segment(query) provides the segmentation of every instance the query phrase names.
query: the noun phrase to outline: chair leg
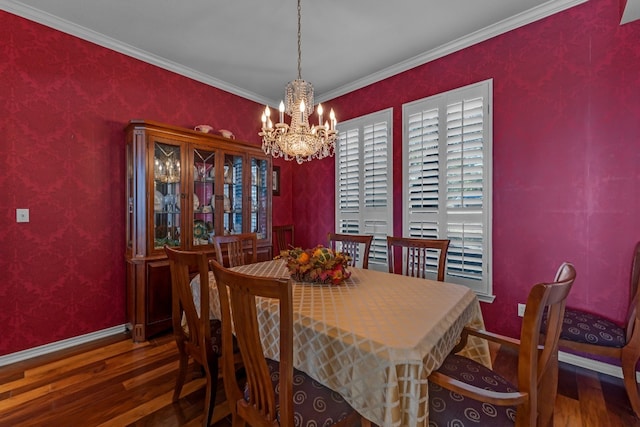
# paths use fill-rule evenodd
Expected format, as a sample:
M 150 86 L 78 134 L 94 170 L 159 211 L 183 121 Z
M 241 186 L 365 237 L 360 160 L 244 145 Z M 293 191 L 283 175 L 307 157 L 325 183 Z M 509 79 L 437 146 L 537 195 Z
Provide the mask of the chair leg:
M 622 350 L 621 361 L 624 384 L 631 406 L 637 418 L 640 418 L 640 396 L 638 390 L 638 385 L 636 381 L 636 367 L 637 363 L 640 358 L 640 350 L 632 351 L 633 349 L 626 350 L 630 347 L 627 347 Z
M 211 422 L 216 398 L 218 383 L 218 357 L 213 355 L 212 359 L 205 368 L 206 384 L 206 391 L 204 405 L 205 403 L 204 410 L 203 427 L 209 427 Z
M 181 391 L 185 381 L 188 368 L 188 355 L 184 347 L 184 343 L 178 343 L 177 347 L 179 351 L 179 369 L 173 396 L 172 401 L 175 402 L 179 401 Z
M 232 413 L 232 427 L 245 427 L 246 425 L 246 423 L 242 417 Z
M 538 414 L 537 425 L 545 427 L 553 427 L 554 411 L 557 394 L 558 382 L 558 355 L 556 351 L 550 358 L 548 363 L 547 370 L 543 375 L 538 392 L 538 397 L 537 408 Z

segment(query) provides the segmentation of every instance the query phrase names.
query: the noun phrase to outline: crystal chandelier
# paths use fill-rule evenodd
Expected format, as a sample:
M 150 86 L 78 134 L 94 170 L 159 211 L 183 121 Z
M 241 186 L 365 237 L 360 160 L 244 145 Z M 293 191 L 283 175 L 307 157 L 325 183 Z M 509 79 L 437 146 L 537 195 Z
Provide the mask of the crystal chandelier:
M 301 78 L 301 0 L 298 0 L 298 32 L 297 36 L 298 44 L 298 78 L 288 83 L 285 92 L 285 102 L 281 101 L 279 107 L 279 122 L 274 126 L 270 118 L 270 109 L 266 105 L 262 118 L 262 129 L 259 134 L 262 138 L 262 148 L 266 154 L 270 154 L 275 158 L 282 157 L 286 160 L 296 159 L 297 163 L 334 156 L 335 142 L 337 136 L 335 115 L 333 109 L 330 111 L 329 120 L 323 124 L 323 110 L 321 104 L 318 104 L 317 111 L 319 118 L 317 125 L 310 126 L 309 117 L 313 112 L 314 101 L 313 86 Z M 285 123 L 284 118 L 285 113 L 291 117 L 290 124 Z

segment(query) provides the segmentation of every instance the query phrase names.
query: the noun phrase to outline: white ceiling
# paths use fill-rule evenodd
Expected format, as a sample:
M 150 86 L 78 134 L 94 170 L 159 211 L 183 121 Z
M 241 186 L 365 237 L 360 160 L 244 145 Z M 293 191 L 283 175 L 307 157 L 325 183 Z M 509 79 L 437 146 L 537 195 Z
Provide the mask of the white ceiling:
M 627 0 L 626 2 L 621 21 L 621 24 L 624 24 L 640 19 L 640 0 Z
M 297 77 L 297 0 L 67 0 L 0 0 L 2 9 L 253 100 L 274 105 L 282 98 L 287 82 Z M 302 78 L 314 84 L 317 102 L 327 100 L 489 38 L 582 3 L 587 0 L 302 0 Z M 627 0 L 637 6 L 640 0 Z

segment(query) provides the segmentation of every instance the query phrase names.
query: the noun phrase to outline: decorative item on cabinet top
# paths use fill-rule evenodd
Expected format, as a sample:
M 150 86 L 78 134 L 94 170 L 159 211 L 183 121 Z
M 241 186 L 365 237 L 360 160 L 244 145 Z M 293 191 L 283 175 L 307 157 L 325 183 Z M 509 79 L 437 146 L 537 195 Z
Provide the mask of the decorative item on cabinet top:
M 212 126 L 204 124 L 194 126 L 194 130 L 204 133 L 213 134 L 217 134 L 229 139 L 235 139 L 235 135 L 230 130 L 224 129 L 220 129 L 216 131 Z
M 210 133 L 214 129 L 212 126 L 208 125 L 197 125 L 199 126 L 195 126 L 194 130 L 205 133 Z
M 222 129 L 218 130 L 223 137 L 231 139 L 235 139 L 235 135 L 230 131 L 225 129 Z

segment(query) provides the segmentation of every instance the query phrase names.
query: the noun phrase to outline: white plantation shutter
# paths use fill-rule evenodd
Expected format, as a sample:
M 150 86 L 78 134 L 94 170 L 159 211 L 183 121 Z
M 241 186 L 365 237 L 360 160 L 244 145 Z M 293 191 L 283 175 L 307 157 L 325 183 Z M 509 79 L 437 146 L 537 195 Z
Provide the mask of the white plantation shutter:
M 410 237 L 441 238 L 450 239 L 445 280 L 470 286 L 485 300 L 492 300 L 491 261 L 491 194 L 492 125 L 490 113 L 492 82 L 488 80 L 483 82 L 403 105 L 403 184 L 405 189 L 403 204 L 404 217 L 403 226 L 403 235 Z
M 358 213 L 360 205 L 360 191 L 359 187 L 360 181 L 360 167 L 359 160 L 360 156 L 358 148 L 359 134 L 359 129 L 351 129 L 340 133 L 337 143 L 340 156 L 337 157 L 337 168 L 340 172 L 337 177 L 338 181 L 337 191 L 340 211 Z
M 336 232 L 351 234 L 370 234 L 374 236 L 369 257 L 369 268 L 386 270 L 386 236 L 392 231 L 392 188 L 391 169 L 392 154 L 391 131 L 392 110 L 389 109 L 338 124 L 339 135 L 336 150 Z
M 484 111 L 485 97 L 471 98 L 447 105 L 446 196 L 446 206 L 448 215 L 447 236 L 451 240 L 448 263 L 450 275 L 471 280 L 481 280 L 483 273 L 483 215 L 485 203 L 484 194 L 484 124 L 485 116 Z
M 388 183 L 388 155 L 387 151 L 388 135 L 389 131 L 387 122 L 383 121 L 364 126 L 363 144 L 364 144 L 363 156 L 364 170 L 363 168 L 364 177 L 363 181 L 364 187 L 364 205 L 368 208 L 385 207 L 387 204 L 389 190 Z

